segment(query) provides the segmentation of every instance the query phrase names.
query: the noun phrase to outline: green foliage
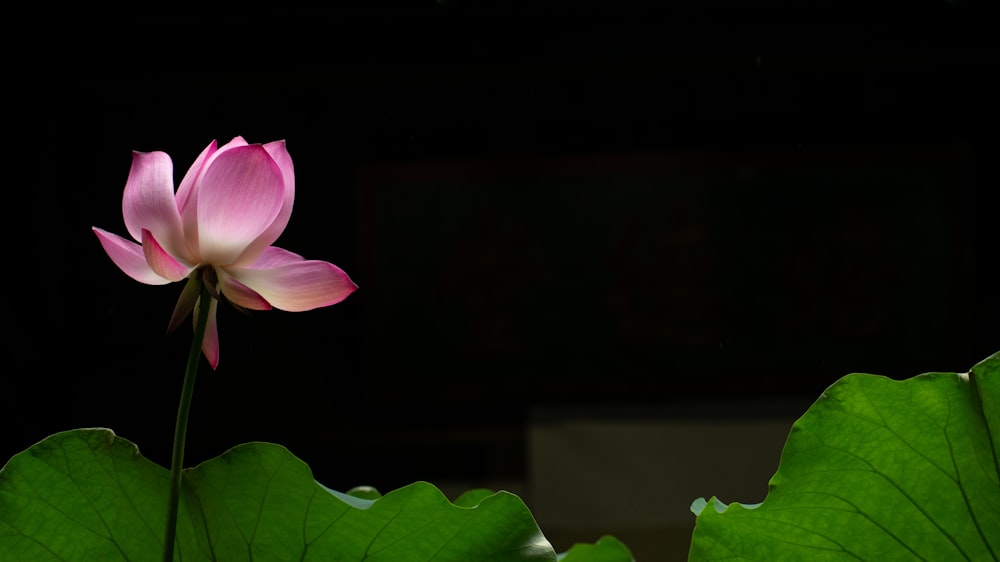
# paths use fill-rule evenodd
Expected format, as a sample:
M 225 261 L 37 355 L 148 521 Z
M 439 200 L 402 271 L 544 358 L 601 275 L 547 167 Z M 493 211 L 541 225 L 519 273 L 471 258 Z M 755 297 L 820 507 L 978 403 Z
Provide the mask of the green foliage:
M 834 383 L 792 427 L 766 499 L 760 505 L 724 504 L 716 498 L 696 500 L 692 507 L 697 516 L 689 557 L 690 561 L 712 560 L 809 561 L 998 560 L 1000 550 L 1000 352 L 974 367 L 969 374 L 929 373 L 899 382 L 875 375 L 851 374 Z
M 555 561 L 558 557 L 521 500 L 511 493 L 472 490 L 453 505 L 436 487 L 421 481 L 383 495 L 370 488 L 356 488 L 346 493 L 330 490 L 315 482 L 307 465 L 279 445 L 252 443 L 233 448 L 221 456 L 185 471 L 179 518 L 177 560 L 274 561 L 300 560 L 394 562 L 423 561 Z M 169 472 L 142 457 L 135 445 L 105 429 L 81 429 L 56 434 L 12 458 L 0 472 L 0 560 L 37 561 L 159 561 L 164 524 Z M 625 562 L 630 559 L 580 556 L 574 562 L 615 560 Z
M 635 562 L 628 548 L 614 537 L 608 536 L 603 536 L 594 544 L 576 544 L 568 551 L 558 556 L 559 562 Z
M 723 503 L 717 497 L 692 503 L 697 519 L 689 560 L 867 560 L 1000 560 L 1000 352 L 974 367 L 968 374 L 930 373 L 899 381 L 873 375 L 851 374 L 832 385 L 792 427 L 765 501 L 759 504 Z M 184 472 L 178 531 L 177 561 L 300 560 L 434 562 L 634 562 L 629 550 L 612 536 L 556 554 L 521 499 L 511 493 L 472 489 L 451 502 L 433 485 L 421 481 L 385 494 L 361 485 L 343 494 L 316 483 L 308 466 L 279 445 L 251 442 Z M 55 434 L 12 458 L 0 471 L 0 560 L 37 561 L 156 561 L 160 556 L 169 472 L 142 457 L 135 445 L 105 429 L 81 429 Z

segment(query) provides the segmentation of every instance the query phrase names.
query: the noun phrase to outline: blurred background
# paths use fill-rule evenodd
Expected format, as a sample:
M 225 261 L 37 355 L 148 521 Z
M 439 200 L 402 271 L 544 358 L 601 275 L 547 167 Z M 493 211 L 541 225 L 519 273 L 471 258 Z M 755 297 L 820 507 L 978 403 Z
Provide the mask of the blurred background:
M 684 559 L 694 519 L 687 506 L 700 495 L 750 503 L 762 500 L 790 424 L 837 378 L 853 371 L 903 378 L 930 371 L 965 371 L 998 349 L 996 105 L 996 51 L 987 6 L 976 2 L 920 2 L 877 9 L 837 3 L 809 10 L 764 2 L 703 6 L 492 3 L 443 0 L 359 5 L 319 16 L 290 7 L 238 13 L 216 8 L 194 16 L 137 12 L 104 21 L 91 12 L 32 29 L 11 60 L 9 118 L 16 126 L 11 231 L 17 243 L 6 282 L 14 303 L 2 397 L 3 460 L 54 432 L 88 426 L 110 427 L 166 467 L 190 328 L 164 333 L 181 285 L 143 286 L 126 277 L 107 259 L 90 227 L 125 234 L 120 202 L 133 151 L 167 151 L 179 177 L 210 140 L 287 141 L 298 175 L 295 212 L 278 246 L 343 267 L 361 288 L 340 305 L 303 313 L 241 313 L 220 307 L 221 364 L 200 370 L 188 437 L 189 466 L 214 457 L 240 442 L 280 442 L 312 467 L 318 481 L 338 490 L 365 483 L 386 492 L 417 480 L 429 480 L 450 495 L 472 487 L 504 488 L 521 494 L 559 551 L 611 532 L 631 547 L 638 560 Z

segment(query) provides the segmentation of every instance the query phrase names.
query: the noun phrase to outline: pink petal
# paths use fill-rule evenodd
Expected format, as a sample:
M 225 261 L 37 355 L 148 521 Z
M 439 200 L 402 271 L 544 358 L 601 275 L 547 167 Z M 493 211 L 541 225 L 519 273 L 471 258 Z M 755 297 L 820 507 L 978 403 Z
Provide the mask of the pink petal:
M 281 235 L 288 223 L 293 208 L 295 192 L 295 180 L 293 163 L 286 147 L 285 140 L 272 142 L 262 146 L 276 163 L 281 172 L 284 188 L 284 199 L 279 212 L 273 221 L 264 232 L 253 241 L 240 257 L 234 265 L 241 267 L 253 262 L 257 257 Z
M 178 209 L 183 213 L 187 207 L 193 190 L 193 186 L 203 170 L 205 162 L 217 151 L 217 144 L 214 139 L 198 156 L 186 172 L 178 186 L 175 199 Z
M 268 246 L 261 254 L 253 264 L 249 267 L 252 269 L 268 269 L 291 263 L 305 261 L 305 258 L 295 253 L 273 246 Z
M 224 151 L 235 147 L 244 146 L 248 145 L 247 141 L 241 136 L 234 136 L 229 142 L 222 146 L 219 150 Z
M 230 268 L 226 270 L 232 276 L 259 294 L 275 308 L 292 312 L 304 311 L 339 303 L 358 288 L 345 272 L 331 263 L 313 260 L 304 260 L 268 269 L 238 269 Z
M 210 298 L 209 315 L 207 322 L 206 329 L 202 343 L 202 350 L 212 369 L 216 369 L 219 362 L 219 341 L 217 324 L 216 320 L 217 314 L 217 306 L 218 302 L 215 298 Z M 200 297 L 195 307 L 193 318 L 196 323 L 199 313 L 200 315 L 201 304 Z
M 128 231 L 135 241 L 142 241 L 142 230 L 148 230 L 174 255 L 187 256 L 188 251 L 184 240 L 181 219 L 174 197 L 173 188 L 173 167 L 169 156 L 162 152 L 153 152 L 147 153 L 133 152 L 133 158 L 123 197 L 123 216 Z
M 177 207 L 181 215 L 185 237 L 191 249 L 196 249 L 198 245 L 197 210 L 197 193 L 194 186 L 200 178 L 204 170 L 206 162 L 217 152 L 217 144 L 214 139 L 199 155 L 189 168 L 178 186 L 175 198 Z
M 174 281 L 179 281 L 187 277 L 193 268 L 178 261 L 163 249 L 149 230 L 143 228 L 142 233 L 142 246 L 146 260 L 155 273 L 164 278 Z
M 221 268 L 216 269 L 220 285 L 221 291 L 226 298 L 233 303 L 241 307 L 256 310 L 269 310 L 273 307 L 259 294 L 234 278 Z
M 198 232 L 200 253 L 203 263 L 224 266 L 233 263 L 255 239 L 268 228 L 280 211 L 284 201 L 284 183 L 280 168 L 260 145 L 245 145 L 217 152 L 208 164 L 203 176 L 195 187 L 197 191 Z
M 170 284 L 170 280 L 162 277 L 153 271 L 146 259 L 143 249 L 140 245 L 115 234 L 108 232 L 96 227 L 91 228 L 98 237 L 104 249 L 113 262 L 126 274 L 135 280 L 145 284 L 154 285 Z
M 196 211 L 197 191 L 195 187 L 199 182 L 204 172 L 219 154 L 236 146 L 246 146 L 247 142 L 241 136 L 237 136 L 220 148 L 215 139 L 202 151 L 188 170 L 177 188 L 177 202 L 185 221 L 186 228 L 190 219 L 192 226 L 196 227 Z M 190 212 L 190 218 L 185 212 Z

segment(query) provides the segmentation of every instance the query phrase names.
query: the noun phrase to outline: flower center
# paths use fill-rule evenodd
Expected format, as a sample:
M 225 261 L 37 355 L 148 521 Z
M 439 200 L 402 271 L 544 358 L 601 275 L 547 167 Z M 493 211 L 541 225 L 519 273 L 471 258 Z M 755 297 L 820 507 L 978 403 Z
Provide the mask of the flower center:
M 214 299 L 220 300 L 218 276 L 214 267 L 210 265 L 203 265 L 198 268 L 200 273 L 202 282 Z

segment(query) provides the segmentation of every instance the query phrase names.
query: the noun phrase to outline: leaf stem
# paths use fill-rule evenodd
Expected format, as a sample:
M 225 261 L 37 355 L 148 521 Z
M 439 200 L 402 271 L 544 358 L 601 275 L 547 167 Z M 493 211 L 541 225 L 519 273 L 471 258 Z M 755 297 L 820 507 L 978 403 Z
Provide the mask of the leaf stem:
M 208 285 L 201 280 L 200 297 L 195 309 L 195 324 L 192 342 L 185 372 L 175 426 L 171 466 L 171 471 L 167 515 L 162 554 L 162 562 L 173 562 L 180 492 L 182 477 L 187 426 L 198 366 L 202 355 L 202 345 L 210 311 L 211 297 Z

